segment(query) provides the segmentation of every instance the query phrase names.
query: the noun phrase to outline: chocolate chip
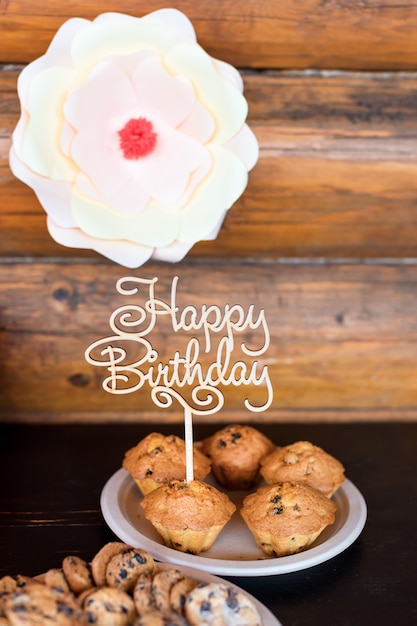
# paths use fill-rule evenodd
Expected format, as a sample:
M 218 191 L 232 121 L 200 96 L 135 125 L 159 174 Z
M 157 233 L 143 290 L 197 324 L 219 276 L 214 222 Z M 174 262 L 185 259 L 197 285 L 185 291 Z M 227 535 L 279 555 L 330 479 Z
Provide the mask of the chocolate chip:
M 204 601 L 201 603 L 200 612 L 210 612 L 211 610 L 211 603 L 206 601 Z
M 60 604 L 62 603 L 58 604 L 58 612 L 62 613 L 68 617 L 71 617 L 74 613 L 74 609 L 66 604 Z
M 136 553 L 134 557 L 136 561 L 140 564 L 146 564 L 147 562 L 147 558 L 143 555 L 139 553 Z
M 228 594 L 226 602 L 227 606 L 233 610 L 235 610 L 238 606 L 238 600 L 236 592 L 232 589 L 228 589 Z

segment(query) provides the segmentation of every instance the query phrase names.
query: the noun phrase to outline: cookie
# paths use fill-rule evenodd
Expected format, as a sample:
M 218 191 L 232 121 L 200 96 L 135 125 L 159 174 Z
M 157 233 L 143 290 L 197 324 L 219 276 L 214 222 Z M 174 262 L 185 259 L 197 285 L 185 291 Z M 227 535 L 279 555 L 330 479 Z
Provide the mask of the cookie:
M 106 584 L 106 571 L 107 565 L 111 558 L 125 549 L 132 547 L 122 542 L 109 542 L 102 547 L 95 555 L 91 562 L 91 570 L 96 586 L 102 586 Z
M 101 626 L 126 626 L 130 624 L 135 614 L 135 608 L 133 600 L 130 595 L 120 589 L 116 588 L 103 587 L 98 589 L 89 595 L 84 604 L 84 608 L 86 619 L 88 624 L 98 624 Z
M 76 596 L 76 600 L 79 605 L 80 606 L 84 608 L 87 598 L 98 589 L 100 588 L 96 586 L 97 587 L 92 587 L 85 590 Z
M 12 576 L 6 575 L 0 579 L 0 617 L 4 617 L 6 612 L 6 602 L 9 596 L 18 591 L 24 588 L 28 587 L 32 585 L 41 584 L 35 579 L 30 577 L 22 576 Z
M 170 605 L 171 609 L 180 614 L 184 614 L 184 608 L 187 595 L 196 587 L 199 581 L 189 577 L 185 576 L 171 587 L 170 594 Z
M 152 582 L 152 593 L 156 607 L 160 611 L 168 611 L 171 609 L 170 594 L 172 587 L 185 577 L 180 571 L 173 568 L 160 571 L 154 575 Z
M 153 572 L 156 567 L 154 560 L 149 553 L 139 548 L 133 548 L 127 547 L 110 559 L 107 565 L 106 572 L 106 584 L 111 587 L 115 587 L 127 591 L 131 591 L 140 575 L 146 572 Z
M 186 600 L 184 609 L 186 618 L 192 626 L 262 626 L 262 621 L 258 611 L 251 599 L 245 594 L 226 584 L 220 583 L 200 583 L 191 591 Z
M 31 577 L 19 574 L 19 575 L 14 576 L 14 578 L 16 582 L 16 588 L 19 589 L 23 589 L 28 585 L 32 585 L 41 584 L 41 583 L 38 579 Z
M 232 424 L 223 428 L 201 442 L 201 451 L 210 458 L 212 465 L 212 472 L 218 483 L 229 490 L 249 490 L 258 482 L 259 476 L 261 459 L 275 449 L 275 444 L 261 432 L 250 425 Z
M 94 583 L 90 565 L 84 560 L 77 556 L 70 555 L 64 558 L 62 562 L 62 568 L 66 579 L 70 588 L 73 593 L 78 594 L 94 586 Z
M 77 604 L 73 596 L 69 594 L 59 593 L 52 589 L 40 584 L 29 585 L 9 596 L 6 601 L 5 612 L 5 616 L 9 621 L 12 626 L 39 626 L 50 623 L 56 626 L 73 626 L 85 623 L 83 612 Z
M 147 613 L 155 611 L 156 607 L 155 600 L 152 592 L 153 572 L 145 572 L 138 577 L 133 590 L 133 597 L 136 609 L 139 616 L 143 616 Z
M 0 579 L 0 595 L 4 594 L 8 594 L 12 593 L 17 590 L 17 582 L 15 578 L 11 576 L 7 575 L 6 575 L 1 578 Z
M 0 617 L 3 617 L 5 613 L 5 605 L 7 597 L 13 593 L 17 590 L 16 580 L 11 576 L 6 575 L 0 579 Z
M 0 580 L 0 617 L 4 617 L 5 611 L 6 601 L 9 596 L 17 590 L 17 584 L 15 576 L 3 576 Z
M 62 568 L 52 568 L 46 572 L 44 576 L 44 582 L 46 586 L 59 591 L 68 593 L 70 591 L 70 587 L 66 578 L 64 572 Z

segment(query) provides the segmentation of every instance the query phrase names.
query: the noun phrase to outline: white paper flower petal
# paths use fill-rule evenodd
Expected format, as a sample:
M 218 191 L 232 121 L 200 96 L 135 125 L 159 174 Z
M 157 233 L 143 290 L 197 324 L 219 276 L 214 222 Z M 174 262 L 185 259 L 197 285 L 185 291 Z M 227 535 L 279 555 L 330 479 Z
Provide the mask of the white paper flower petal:
M 194 245 L 193 243 L 188 243 L 177 241 L 169 246 L 162 248 L 157 248 L 152 255 L 152 259 L 161 261 L 174 262 L 178 262 L 182 260 Z M 216 239 L 226 215 L 228 211 L 224 211 L 221 215 L 216 225 L 204 238 L 204 240 L 211 240 Z
M 220 215 L 233 204 L 242 193 L 247 184 L 248 174 L 243 162 L 233 154 L 215 145 L 211 145 L 210 150 L 213 156 L 213 168 L 210 176 L 205 179 L 198 188 L 189 203 L 184 213 L 184 218 L 181 223 L 181 228 L 179 239 L 186 242 L 197 241 L 206 237 L 207 233 L 211 232 L 218 222 Z
M 90 129 L 92 125 L 96 127 L 108 126 L 111 120 L 113 124 L 113 130 L 118 130 L 125 121 L 130 112 L 137 110 L 138 105 L 136 96 L 129 77 L 117 65 L 106 62 L 98 64 L 90 74 L 85 82 L 68 97 L 64 107 L 65 116 L 79 134 Z
M 192 137 L 197 141 L 203 144 L 208 143 L 212 138 L 216 127 L 215 122 L 212 116 L 209 112 L 199 101 L 195 100 L 190 114 L 179 127 L 178 130 Z
M 88 235 L 102 239 L 123 239 L 144 245 L 155 247 L 165 246 L 176 240 L 179 227 L 180 219 L 177 213 L 170 212 L 157 205 L 149 204 L 146 210 L 134 216 L 122 216 L 98 203 L 93 202 L 74 191 L 72 199 L 72 211 L 79 226 Z
M 73 127 L 68 124 L 66 120 L 64 120 L 59 139 L 60 148 L 65 156 L 71 158 L 71 147 L 74 140 L 76 134 Z
M 136 92 L 137 101 L 141 110 L 148 112 L 154 117 L 153 112 L 167 124 L 175 128 L 187 118 L 192 110 L 195 99 L 195 94 L 189 82 L 173 77 L 162 67 L 160 62 L 153 58 L 149 58 L 139 63 L 132 77 L 132 82 Z M 171 94 L 168 101 L 166 97 L 167 93 Z
M 43 58 L 46 65 L 51 66 L 58 66 L 72 68 L 72 63 L 70 43 L 76 35 L 77 32 L 86 27 L 88 27 L 89 21 L 83 18 L 71 18 L 61 25 L 51 42 Z
M 221 215 L 214 227 L 204 238 L 204 240 L 212 240 L 216 239 L 218 235 L 228 211 L 224 211 Z
M 155 249 L 152 255 L 152 259 L 160 261 L 175 263 L 181 261 L 186 255 L 193 246 L 194 244 L 185 243 L 177 241 L 172 244 L 168 246 Z
M 65 114 L 70 124 L 74 127 L 76 134 L 71 147 L 71 153 L 75 162 L 80 170 L 90 177 L 93 185 L 104 194 L 113 194 L 125 186 L 131 176 L 120 152 L 117 131 L 129 118 L 130 111 L 135 109 L 135 99 L 132 87 L 128 79 L 118 68 L 101 63 L 97 69 L 79 89 L 75 91 L 67 101 L 65 107 Z M 116 120 L 114 129 L 110 124 L 108 120 Z M 109 91 L 109 83 L 113 87 Z
M 59 140 L 64 122 L 64 118 L 61 104 L 65 93 L 71 86 L 73 79 L 73 74 L 72 70 L 51 67 L 33 77 L 31 83 L 28 101 L 28 108 L 30 113 L 23 142 L 23 158 L 30 168 L 42 176 L 48 176 L 56 180 L 74 180 L 75 174 L 75 169 L 71 161 L 60 151 Z
M 240 93 L 243 93 L 244 86 L 243 79 L 241 75 L 236 68 L 225 62 L 214 58 L 213 62 L 217 70 L 222 77 L 231 82 Z
M 27 125 L 29 117 L 25 110 L 22 109 L 20 118 L 13 132 L 12 137 L 12 146 L 11 150 L 16 158 L 23 160 L 23 147 Z
M 156 50 L 144 49 L 129 55 L 119 56 L 110 56 L 106 58 L 106 63 L 107 63 L 118 68 L 129 77 L 133 76 L 140 63 L 146 59 L 160 59 L 158 52 Z
M 248 171 L 250 171 L 255 165 L 259 156 L 259 145 L 253 131 L 245 124 L 237 135 L 229 142 L 224 146 L 228 149 L 239 156 L 245 164 Z
M 227 80 L 220 76 L 216 70 L 215 65 L 205 51 L 199 47 L 185 44 L 175 47 L 166 57 L 166 62 L 171 71 L 189 76 L 196 88 L 198 97 L 210 111 L 216 111 L 216 130 L 213 140 L 222 145 L 228 141 L 239 131 L 247 116 L 247 102 L 241 93 Z
M 122 214 L 129 215 L 134 215 L 144 210 L 149 200 L 149 196 L 144 191 L 142 187 L 136 180 L 132 178 L 128 180 L 123 188 L 117 190 L 114 195 L 110 196 L 112 208 Z M 77 180 L 77 190 L 89 198 L 93 201 L 102 202 L 102 196 L 97 189 L 92 184 L 90 179 L 83 174 L 80 174 Z
M 76 226 L 76 223 L 71 212 L 72 183 L 57 181 L 39 176 L 27 167 L 24 162 L 19 159 L 13 147 L 10 150 L 9 160 L 10 168 L 15 176 L 34 190 L 39 201 L 49 215 L 64 227 L 68 228 Z
M 54 223 L 52 219 L 48 218 L 47 224 L 49 233 L 54 240 L 61 245 L 72 248 L 87 249 L 94 250 L 117 263 L 130 268 L 136 268 L 147 262 L 152 257 L 153 248 L 145 246 L 140 246 L 127 241 L 116 241 L 100 240 L 90 237 L 85 233 L 79 229 L 63 228 Z
M 157 22 L 161 24 L 165 27 L 176 33 L 177 39 L 179 41 L 187 41 L 195 43 L 197 41 L 194 28 L 191 22 L 185 14 L 176 9 L 171 8 L 167 8 L 154 11 L 142 18 L 144 22 Z
M 29 106 L 29 91 L 32 80 L 35 76 L 45 70 L 48 66 L 48 64 L 45 56 L 44 56 L 37 59 L 31 63 L 25 66 L 21 73 L 19 74 L 17 82 L 17 89 L 22 111 L 27 111 Z
M 182 208 L 181 200 L 186 192 L 192 173 L 207 161 L 207 149 L 188 136 L 164 126 L 159 128 L 158 143 L 154 153 L 137 165 L 144 189 L 160 203 L 168 208 Z M 192 193 L 195 189 L 190 189 L 188 193 Z
M 151 49 L 166 52 L 176 44 L 176 38 L 174 33 L 158 23 L 115 13 L 109 15 L 107 19 L 104 15 L 102 20 L 96 19 L 77 33 L 72 42 L 72 56 L 74 67 L 81 72 L 88 72 L 103 59 L 113 55 L 126 55 L 135 53 L 141 50 Z

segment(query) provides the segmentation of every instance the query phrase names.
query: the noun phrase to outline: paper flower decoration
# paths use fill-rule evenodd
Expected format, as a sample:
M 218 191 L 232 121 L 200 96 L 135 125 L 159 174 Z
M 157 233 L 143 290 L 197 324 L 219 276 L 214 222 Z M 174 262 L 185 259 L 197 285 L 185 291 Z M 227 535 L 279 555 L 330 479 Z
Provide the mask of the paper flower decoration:
M 247 184 L 248 172 L 258 159 L 258 143 L 246 123 L 247 109 L 241 76 L 234 67 L 209 56 L 197 42 L 193 26 L 184 14 L 174 9 L 163 9 L 138 18 L 116 13 L 104 13 L 92 21 L 79 18 L 70 19 L 61 26 L 44 55 L 28 65 L 19 76 L 18 91 L 21 104 L 21 116 L 13 135 L 10 162 L 13 174 L 33 189 L 47 214 L 49 232 L 57 242 L 69 247 L 93 249 L 125 267 L 138 267 L 151 258 L 170 261 L 179 261 L 198 240 L 215 239 L 227 211 L 243 192 Z

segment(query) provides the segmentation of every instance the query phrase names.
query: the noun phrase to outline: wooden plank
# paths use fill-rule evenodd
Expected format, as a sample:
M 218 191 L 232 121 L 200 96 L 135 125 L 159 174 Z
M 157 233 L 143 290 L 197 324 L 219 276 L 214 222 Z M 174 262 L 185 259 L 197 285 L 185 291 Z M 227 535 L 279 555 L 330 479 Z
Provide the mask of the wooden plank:
M 417 40 L 416 36 L 417 6 L 415 2 L 402 3 L 389 0 L 364 0 L 360 2 L 332 2 L 288 0 L 273 2 L 266 0 L 247 0 L 238 4 L 231 0 L 202 0 L 195 2 L 188 0 L 177 0 L 174 6 L 187 14 L 194 24 L 200 44 L 211 54 L 240 67 L 269 68 L 331 68 L 383 70 L 390 69 L 417 69 Z M 54 0 L 46 0 L 41 4 L 28 0 L 4 0 L 1 5 L 0 60 L 6 62 L 25 63 L 43 54 L 52 37 L 60 25 L 69 17 L 84 17 L 90 19 L 103 12 L 116 10 L 111 0 L 90 1 L 86 3 L 61 3 Z M 119 0 L 117 11 L 139 16 L 167 5 L 160 0 L 151 0 L 139 6 L 131 0 Z
M 216 305 L 223 309 L 226 304 L 241 304 L 246 311 L 252 303 L 257 311 L 263 306 L 271 334 L 271 344 L 266 354 L 259 358 L 261 364 L 267 364 L 274 389 L 272 408 L 258 418 L 265 421 L 310 415 L 324 419 L 337 415 L 362 416 L 369 410 L 372 416 L 401 415 L 407 419 L 417 418 L 417 384 L 415 374 L 417 366 L 417 265 L 285 265 L 261 262 L 232 264 L 189 261 L 174 267 L 155 264 L 132 274 L 145 278 L 159 276 L 156 296 L 165 302 L 169 300 L 173 276 L 179 275 L 178 304 L 181 310 L 186 306 Z M 80 420 L 86 415 L 94 421 L 118 419 L 129 421 L 154 419 L 172 421 L 182 419 L 177 407 L 167 410 L 157 409 L 152 402 L 149 388 L 122 396 L 108 394 L 101 387 L 105 374 L 104 369 L 87 364 L 83 352 L 92 342 L 111 335 L 109 317 L 115 308 L 133 302 L 115 293 L 115 281 L 125 274 L 119 267 L 93 264 L 12 263 L 0 266 L 1 343 L 3 368 L 0 383 L 0 419 L 9 419 L 11 415 L 36 415 L 53 421 Z M 216 419 L 253 420 L 259 417 L 243 408 L 247 391 L 252 401 L 261 404 L 265 398 L 265 389 L 228 386 L 224 388 L 225 406 Z M 150 338 L 165 363 L 177 350 L 184 351 L 190 334 L 173 333 L 169 323 L 160 322 Z M 212 351 L 200 358 L 205 368 L 215 358 Z M 254 330 L 251 334 L 251 346 L 260 338 Z
M 249 101 L 250 124 L 258 138 L 261 152 L 259 162 L 250 174 L 249 184 L 244 194 L 230 212 L 216 241 L 198 243 L 191 253 L 191 257 L 246 257 L 289 258 L 293 257 L 326 258 L 397 258 L 417 256 L 417 120 L 416 116 L 417 76 L 413 73 L 362 74 L 338 72 L 279 72 L 270 74 L 245 73 L 245 92 Z M 65 257 L 98 258 L 94 252 L 66 249 L 54 243 L 47 232 L 44 212 L 32 191 L 13 177 L 7 164 L 11 133 L 19 115 L 15 86 L 17 71 L 2 71 L 0 77 L 0 134 L 0 254 L 4 257 Z

